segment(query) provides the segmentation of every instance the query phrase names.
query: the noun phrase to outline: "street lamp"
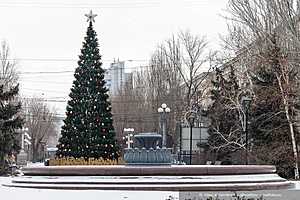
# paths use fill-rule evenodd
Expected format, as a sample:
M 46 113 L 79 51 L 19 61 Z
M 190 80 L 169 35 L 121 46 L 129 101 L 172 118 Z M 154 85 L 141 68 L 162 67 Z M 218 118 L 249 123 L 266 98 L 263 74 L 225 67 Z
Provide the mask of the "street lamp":
M 249 162 L 248 161 L 248 117 L 250 106 L 252 99 L 248 96 L 242 96 L 242 98 L 241 99 L 244 112 L 244 123 L 243 130 L 244 134 L 246 137 L 246 164 L 247 166 Z
M 189 151 L 190 159 L 189 163 L 191 166 L 192 162 L 192 155 L 193 145 L 192 147 L 193 142 L 192 144 L 193 138 L 193 128 L 196 117 L 194 112 L 193 111 L 189 111 L 186 115 L 186 120 L 188 121 L 190 128 L 190 146 L 189 144 L 190 148 Z
M 171 111 L 169 107 L 166 106 L 168 105 L 164 103 L 161 105 L 162 106 L 158 108 L 158 113 L 160 113 L 160 121 L 162 125 L 163 132 L 162 147 L 166 147 L 166 114 L 169 113 L 171 112 L 169 111 Z

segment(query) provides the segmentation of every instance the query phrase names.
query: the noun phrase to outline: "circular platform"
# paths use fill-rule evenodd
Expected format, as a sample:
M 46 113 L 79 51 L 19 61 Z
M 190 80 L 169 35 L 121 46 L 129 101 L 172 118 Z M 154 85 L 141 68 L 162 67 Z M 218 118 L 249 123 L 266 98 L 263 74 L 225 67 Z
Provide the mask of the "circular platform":
M 6 186 L 28 188 L 53 189 L 82 190 L 145 190 L 168 191 L 242 191 L 287 189 L 293 187 L 293 184 L 278 176 L 275 167 L 271 166 L 258 166 L 254 165 L 244 166 L 207 166 L 195 165 L 187 166 L 183 165 L 169 166 L 126 166 L 118 165 L 116 166 L 62 166 L 36 167 L 24 168 L 24 172 L 25 176 L 14 178 L 10 184 L 6 184 Z
M 162 166 L 156 165 L 152 166 L 146 165 L 109 165 L 104 165 L 100 166 L 53 166 L 31 167 L 27 167 L 22 170 L 24 175 L 37 176 L 93 176 L 170 176 L 174 175 L 181 176 L 192 176 L 203 175 L 234 175 L 257 174 L 271 174 L 276 173 L 276 169 L 274 166 L 264 165 L 160 165 Z

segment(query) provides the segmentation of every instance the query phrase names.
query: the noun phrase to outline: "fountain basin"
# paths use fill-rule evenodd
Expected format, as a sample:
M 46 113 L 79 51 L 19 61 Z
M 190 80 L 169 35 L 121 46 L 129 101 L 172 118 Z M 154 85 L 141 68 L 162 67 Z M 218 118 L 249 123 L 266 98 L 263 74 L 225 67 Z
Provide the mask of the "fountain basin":
M 155 149 L 151 148 L 149 149 L 143 148 L 139 149 L 137 148 L 133 149 L 132 148 L 128 149 L 124 149 L 124 161 L 129 165 L 170 165 L 172 161 L 171 149 L 165 148 L 159 149 L 161 148 Z
M 124 161 L 129 165 L 170 165 L 172 161 L 171 148 L 167 148 L 165 147 L 161 148 L 162 138 L 161 134 L 151 132 L 149 133 L 141 133 L 134 135 L 134 144 L 135 148 L 126 148 L 124 151 Z
M 186 165 L 154 166 L 142 166 L 120 165 L 112 166 L 58 166 L 36 167 L 28 167 L 23 169 L 24 175 L 23 177 L 14 178 L 10 184 L 5 186 L 15 187 L 47 189 L 90 190 L 130 190 L 185 191 L 242 191 L 265 190 L 278 190 L 292 188 L 293 184 L 277 175 L 275 167 L 266 165 L 260 166 L 254 165 L 244 166 L 240 165 L 232 166 L 218 166 L 198 165 L 184 166 Z

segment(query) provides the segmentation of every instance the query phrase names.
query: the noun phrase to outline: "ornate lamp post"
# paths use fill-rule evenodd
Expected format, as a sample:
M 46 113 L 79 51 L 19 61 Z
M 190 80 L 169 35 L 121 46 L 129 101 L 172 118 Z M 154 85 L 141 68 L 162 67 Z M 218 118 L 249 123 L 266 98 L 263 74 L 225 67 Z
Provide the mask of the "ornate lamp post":
M 252 99 L 248 96 L 242 96 L 242 98 L 241 99 L 244 112 L 244 122 L 243 131 L 246 138 L 245 141 L 246 139 L 246 160 L 245 162 L 247 166 L 249 162 L 248 155 L 248 142 L 249 138 L 248 131 L 248 118 L 249 110 Z
M 166 118 L 167 120 L 166 115 L 171 111 L 169 107 L 166 106 L 168 105 L 164 103 L 158 108 L 158 112 L 160 115 L 160 123 L 162 124 L 163 134 L 162 143 L 162 147 L 166 147 Z

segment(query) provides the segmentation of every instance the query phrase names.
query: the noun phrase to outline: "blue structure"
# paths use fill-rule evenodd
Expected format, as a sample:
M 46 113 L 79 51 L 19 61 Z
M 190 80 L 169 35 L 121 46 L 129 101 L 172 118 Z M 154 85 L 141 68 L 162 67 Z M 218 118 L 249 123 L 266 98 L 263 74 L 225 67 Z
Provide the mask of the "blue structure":
M 170 148 L 164 148 L 166 147 L 161 148 L 162 138 L 163 137 L 159 134 L 155 133 L 141 133 L 134 136 L 134 143 L 135 148 L 129 148 L 125 149 L 124 158 L 127 164 L 132 165 L 170 165 L 172 161 L 171 150 Z

